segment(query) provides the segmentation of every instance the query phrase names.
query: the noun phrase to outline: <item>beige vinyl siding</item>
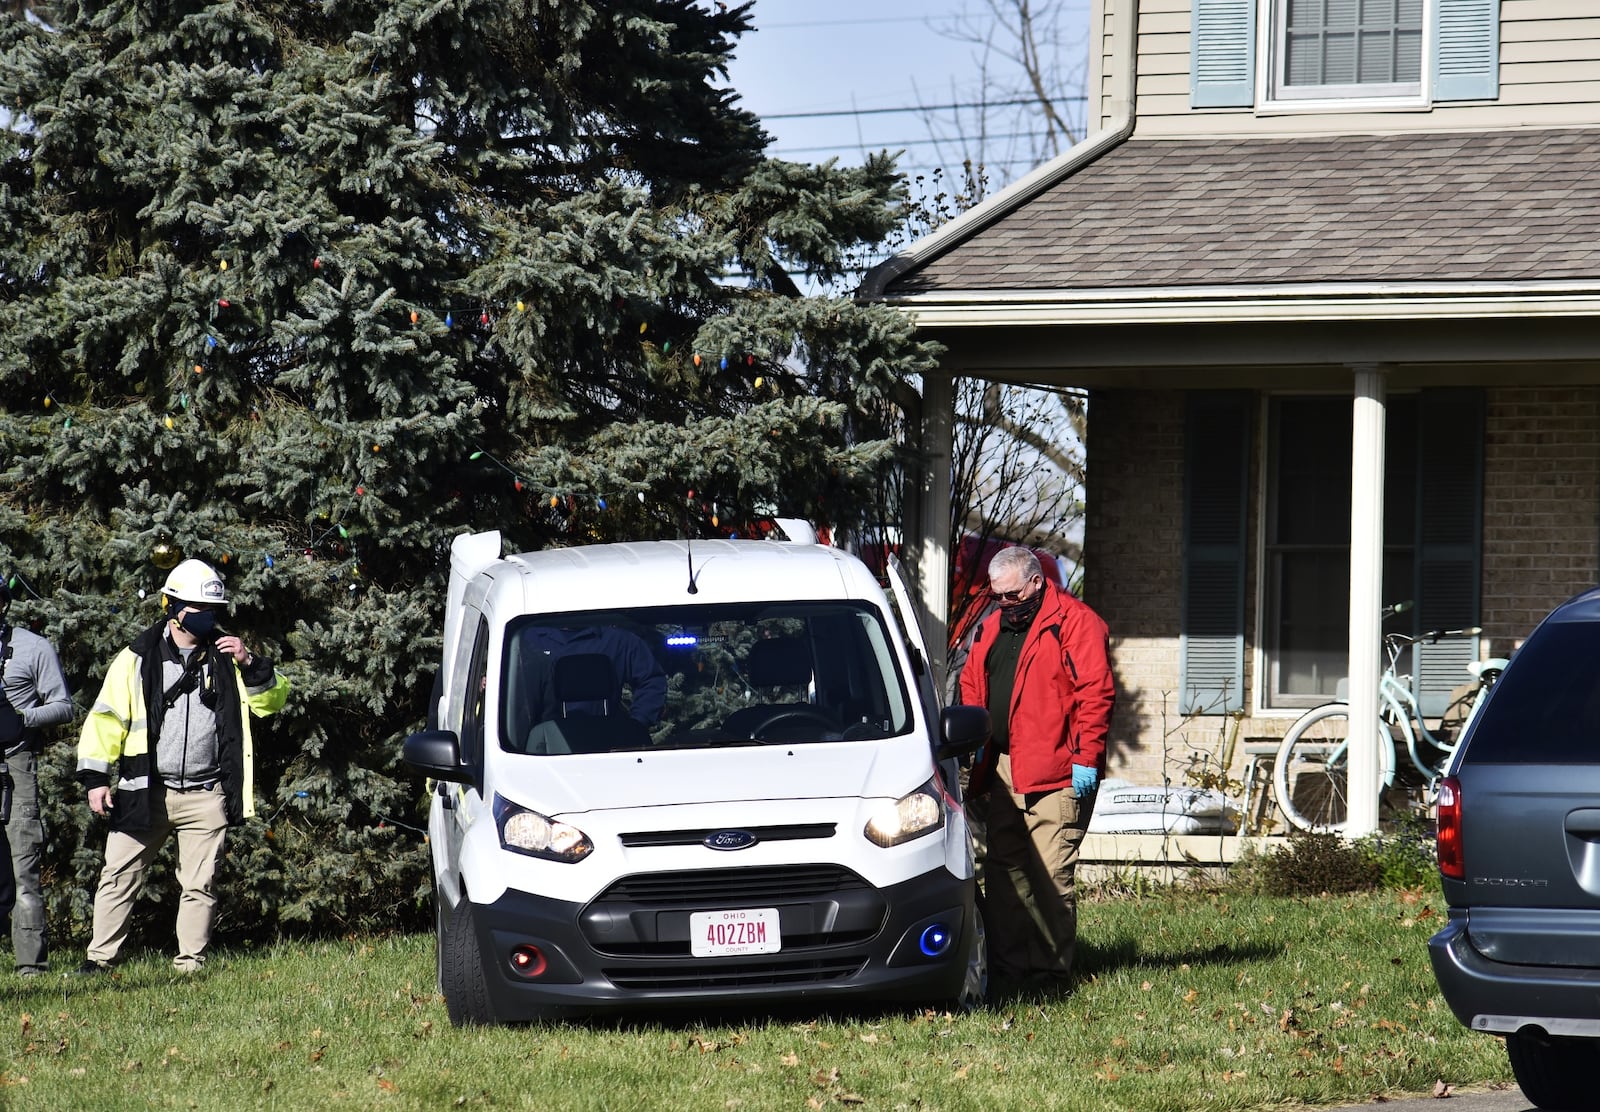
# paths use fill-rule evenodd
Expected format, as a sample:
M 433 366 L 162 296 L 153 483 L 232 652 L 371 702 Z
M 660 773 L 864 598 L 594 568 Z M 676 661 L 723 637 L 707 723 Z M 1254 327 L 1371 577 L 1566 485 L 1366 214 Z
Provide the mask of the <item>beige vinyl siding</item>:
M 1426 108 L 1339 112 L 1268 109 L 1193 109 L 1190 104 L 1191 0 L 1142 0 L 1138 21 L 1137 130 L 1138 137 L 1286 135 L 1571 125 L 1600 122 L 1600 0 L 1501 0 L 1500 95 L 1497 101 L 1445 103 Z M 1109 49 L 1103 53 L 1105 65 L 1113 65 L 1115 56 Z M 1109 89 L 1113 76 L 1107 69 L 1104 83 Z
M 1090 51 L 1092 72 L 1086 88 L 1096 90 L 1096 101 L 1088 106 L 1095 111 L 1092 115 L 1086 112 L 1086 125 L 1091 133 L 1109 126 L 1117 114 L 1118 67 L 1116 57 L 1122 46 L 1115 41 L 1116 14 L 1120 5 L 1135 3 L 1139 0 L 1096 0 L 1091 12 L 1092 24 L 1100 27 L 1100 49 Z

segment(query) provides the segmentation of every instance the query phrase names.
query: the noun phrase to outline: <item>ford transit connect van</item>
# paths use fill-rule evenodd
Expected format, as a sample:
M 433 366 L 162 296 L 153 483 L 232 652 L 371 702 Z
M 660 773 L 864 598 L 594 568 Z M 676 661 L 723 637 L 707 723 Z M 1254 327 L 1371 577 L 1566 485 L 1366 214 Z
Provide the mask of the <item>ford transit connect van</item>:
M 902 622 L 873 575 L 854 556 L 814 543 L 736 541 L 652 542 L 568 548 L 502 557 L 499 533 L 460 535 L 452 547 L 442 666 L 429 728 L 405 740 L 404 759 L 434 782 L 428 829 L 434 871 L 439 984 L 454 1024 L 522 1021 L 606 1009 L 797 1000 L 975 1002 L 985 990 L 986 952 L 975 896 L 971 842 L 956 778 L 956 758 L 982 744 L 990 725 L 982 708 L 939 706 L 914 621 Z M 899 616 L 914 613 L 894 571 Z M 815 541 L 804 524 L 790 523 L 791 533 Z

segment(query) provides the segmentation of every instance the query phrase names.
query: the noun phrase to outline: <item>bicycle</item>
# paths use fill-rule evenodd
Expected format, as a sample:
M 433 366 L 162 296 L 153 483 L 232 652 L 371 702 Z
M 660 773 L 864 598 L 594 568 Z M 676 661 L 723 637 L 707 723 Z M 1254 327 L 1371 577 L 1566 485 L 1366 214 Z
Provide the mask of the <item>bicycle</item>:
M 1403 651 L 1415 644 L 1479 635 L 1481 627 L 1467 629 L 1434 630 L 1415 637 L 1397 632 L 1383 635 L 1387 665 L 1379 680 L 1379 720 L 1376 724 L 1381 781 L 1385 788 L 1392 786 L 1397 774 L 1396 732 L 1403 738 L 1411 766 L 1422 778 L 1421 788 L 1431 794 L 1437 781 L 1442 777 L 1459 742 L 1484 703 L 1495 680 L 1508 662 L 1504 659 L 1471 662 L 1466 668 L 1476 684 L 1459 729 L 1445 736 L 1442 717 L 1439 734 L 1429 729 L 1411 685 L 1411 676 L 1396 672 Z M 1341 699 L 1310 709 L 1290 727 L 1278 749 L 1272 775 L 1278 806 L 1294 828 L 1315 833 L 1341 832 L 1348 819 L 1348 787 L 1349 705 Z M 1402 603 L 1384 608 L 1384 619 L 1408 609 L 1410 603 Z

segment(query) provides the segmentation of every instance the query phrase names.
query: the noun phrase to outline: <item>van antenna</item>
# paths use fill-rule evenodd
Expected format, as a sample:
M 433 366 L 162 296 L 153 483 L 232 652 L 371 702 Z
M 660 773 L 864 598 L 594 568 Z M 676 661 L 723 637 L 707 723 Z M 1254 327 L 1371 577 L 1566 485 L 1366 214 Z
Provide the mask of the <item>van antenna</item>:
M 686 533 L 685 540 L 688 565 L 689 578 L 688 582 L 687 593 L 693 595 L 698 593 L 698 589 L 693 565 L 692 548 L 692 540 Z

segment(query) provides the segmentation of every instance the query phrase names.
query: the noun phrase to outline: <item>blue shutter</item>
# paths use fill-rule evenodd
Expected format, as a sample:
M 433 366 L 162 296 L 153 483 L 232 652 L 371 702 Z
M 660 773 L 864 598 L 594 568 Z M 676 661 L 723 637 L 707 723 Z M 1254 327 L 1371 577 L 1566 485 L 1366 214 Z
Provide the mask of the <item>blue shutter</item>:
M 1476 388 L 1423 390 L 1418 405 L 1418 498 L 1419 526 L 1416 571 L 1417 626 L 1419 631 L 1473 627 L 1480 621 L 1484 392 Z M 1477 638 L 1457 638 L 1416 646 L 1414 688 L 1425 716 L 1434 717 L 1444 712 L 1451 690 L 1471 679 L 1465 668 L 1475 656 Z
M 1252 395 L 1246 392 L 1193 392 L 1188 395 L 1184 436 L 1185 474 L 1183 537 L 1183 583 L 1181 604 L 1179 713 L 1184 714 L 1222 714 L 1243 709 L 1244 663 L 1243 655 L 1248 478 L 1253 410 Z
M 1191 106 L 1196 108 L 1217 107 L 1251 107 L 1255 101 L 1255 20 L 1256 0 L 1193 0 L 1191 25 Z
M 1498 95 L 1498 74 L 1500 27 L 1499 0 L 1438 0 L 1432 99 L 1438 101 L 1497 99 Z

